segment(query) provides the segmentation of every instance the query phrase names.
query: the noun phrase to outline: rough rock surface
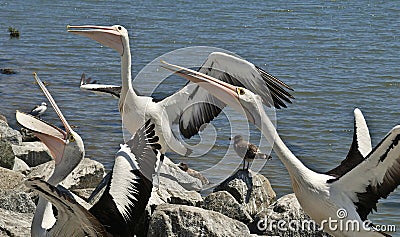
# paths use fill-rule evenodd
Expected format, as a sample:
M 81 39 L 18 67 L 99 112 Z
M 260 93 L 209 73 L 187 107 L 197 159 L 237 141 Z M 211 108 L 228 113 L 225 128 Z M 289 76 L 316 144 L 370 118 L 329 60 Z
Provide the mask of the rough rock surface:
M 22 160 L 16 157 L 15 156 L 14 165 L 12 169 L 14 171 L 20 172 L 21 173 L 25 175 L 29 173 L 31 170 L 31 168 Z
M 205 197 L 203 203 L 202 208 L 209 210 L 215 211 L 242 222 L 246 224 L 251 222 L 252 220 L 251 216 L 247 212 L 242 205 L 240 205 L 237 201 L 231 194 L 226 191 L 217 191 L 219 192 L 212 193 Z
M 314 237 L 331 236 L 326 233 L 319 230 L 319 226 L 311 225 L 310 229 L 306 228 L 302 228 L 301 224 L 303 220 L 310 221 L 309 217 L 302 209 L 296 198 L 295 194 L 289 194 L 284 196 L 279 199 L 265 210 L 257 215 L 254 219 L 254 222 L 249 225 L 249 227 L 252 233 L 267 235 L 287 237 L 305 237 L 310 236 Z M 288 224 L 283 226 L 283 228 L 277 228 L 277 221 L 284 221 Z
M 163 164 L 161 167 L 160 172 L 160 176 L 162 176 L 168 178 L 177 182 L 184 188 L 187 190 L 201 191 L 202 187 L 202 182 L 197 178 L 193 177 L 184 171 L 180 169 L 178 165 L 172 162 L 169 158 L 165 157 Z
M 15 156 L 21 159 L 22 160 L 31 167 L 33 167 L 47 162 L 51 160 L 52 160 L 52 158 L 48 149 L 42 142 L 22 142 L 21 145 L 13 145 L 13 149 Z
M 31 198 L 28 194 L 22 191 L 17 191 L 5 190 L 7 191 L 0 190 L 0 207 L 6 210 L 8 210 L 20 213 L 33 213 L 36 207 Z
M 104 166 L 100 163 L 96 161 L 86 158 L 84 158 L 81 162 L 61 184 L 64 187 L 71 190 L 76 189 L 93 188 L 97 186 L 100 182 L 104 175 Z M 27 178 L 40 177 L 47 179 L 51 175 L 55 165 L 53 160 L 32 168 L 31 173 L 28 174 Z
M 220 191 L 226 191 L 230 193 L 239 203 L 243 205 L 246 211 L 253 217 L 258 213 L 263 211 L 267 209 L 270 204 L 276 200 L 276 195 L 271 186 L 270 183 L 266 177 L 260 174 L 254 172 L 250 170 L 239 170 L 234 174 L 215 188 L 213 192 Z
M 24 180 L 24 175 L 18 172 L 3 168 L 0 167 L 0 190 L 15 190 L 13 191 L 19 190 L 21 190 L 26 186 L 23 184 Z
M 157 208 L 151 218 L 149 229 L 148 236 L 250 236 L 250 232 L 246 225 L 238 221 L 216 212 L 195 207 L 191 207 L 183 205 L 177 205 L 165 204 L 157 207 Z
M 153 207 L 166 203 L 175 204 L 179 204 L 193 206 L 199 206 L 203 200 L 201 196 L 198 192 L 194 191 L 189 191 L 180 186 L 178 182 L 162 176 L 161 175 L 160 180 L 159 187 L 153 187 L 152 193 L 151 197 L 149 201 L 149 205 Z
M 22 141 L 22 136 L 19 131 L 15 130 L 10 127 L 9 126 L 7 122 L 0 119 L 0 140 L 7 141 L 15 145 L 21 145 Z
M 30 236 L 30 228 L 33 217 L 33 213 L 23 213 L 23 214 L 0 208 L 0 236 L 10 236 L 21 237 Z
M 0 140 L 0 167 L 3 167 L 8 169 L 12 169 L 14 165 L 15 160 L 15 156 L 12 148 L 12 144 L 8 141 L 4 140 Z

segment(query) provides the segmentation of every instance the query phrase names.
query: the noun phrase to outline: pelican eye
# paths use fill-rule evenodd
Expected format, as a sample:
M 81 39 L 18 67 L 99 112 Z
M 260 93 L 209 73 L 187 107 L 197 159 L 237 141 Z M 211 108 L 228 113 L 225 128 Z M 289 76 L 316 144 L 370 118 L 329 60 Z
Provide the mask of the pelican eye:
M 70 143 L 71 142 L 74 142 L 75 140 L 74 136 L 71 134 L 68 139 Z
M 245 90 L 242 88 L 237 88 L 237 93 L 240 95 L 244 95 L 245 94 Z
M 122 27 L 120 26 L 118 26 L 118 30 L 122 30 Z

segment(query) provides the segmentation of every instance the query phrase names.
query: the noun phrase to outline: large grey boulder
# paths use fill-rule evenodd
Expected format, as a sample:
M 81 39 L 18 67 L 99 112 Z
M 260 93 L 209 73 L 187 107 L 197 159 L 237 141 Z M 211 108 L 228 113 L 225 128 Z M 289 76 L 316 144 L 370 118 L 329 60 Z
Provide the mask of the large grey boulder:
M 220 213 L 196 207 L 193 207 L 182 205 L 164 204 L 159 206 L 158 206 L 151 218 L 149 227 L 148 236 L 225 236 L 250 236 L 250 232 L 246 225 L 241 222 L 230 218 Z
M 3 168 L 0 167 L 0 190 L 22 190 L 25 188 L 24 181 L 25 176 L 18 172 Z
M 178 165 L 174 163 L 167 157 L 166 156 L 160 170 L 160 176 L 167 178 L 168 178 L 177 182 L 185 189 L 191 191 L 189 190 L 200 191 L 202 188 L 202 181 L 197 178 L 193 177 L 181 169 Z
M 0 209 L 0 236 L 10 236 L 21 237 L 30 236 L 31 223 L 33 218 L 33 213 L 21 213 L 15 212 L 1 208 Z
M 59 184 L 70 190 L 78 189 L 91 188 L 95 188 L 99 184 L 102 179 L 104 175 L 104 166 L 100 163 L 96 161 L 92 160 L 88 158 L 84 158 L 78 166 L 68 175 L 64 181 Z M 55 162 L 53 160 L 32 168 L 30 173 L 26 176 L 29 178 L 40 177 L 46 180 L 51 176 L 55 167 Z
M 20 213 L 33 213 L 36 207 L 34 203 L 29 195 L 23 191 L 0 190 L 0 207 L 6 210 L 8 210 Z
M 213 192 L 222 191 L 226 191 L 230 193 L 244 208 L 252 217 L 268 208 L 268 206 L 276 200 L 276 195 L 272 188 L 268 179 L 264 176 L 260 174 L 254 172 L 250 170 L 239 170 L 215 188 Z
M 161 204 L 167 203 L 174 204 L 179 204 L 193 206 L 199 206 L 203 200 L 201 196 L 198 192 L 194 191 L 189 191 L 182 187 L 177 181 L 161 176 L 159 182 L 159 187 L 153 187 L 151 196 L 148 205 L 152 207 L 153 209 L 157 206 Z
M 8 169 L 12 169 L 14 165 L 15 160 L 15 156 L 12 148 L 12 144 L 8 141 L 4 140 L 0 140 L 0 167 L 3 167 Z
M 303 210 L 297 200 L 295 194 L 288 194 L 279 199 L 262 212 L 256 215 L 254 222 L 249 225 L 251 232 L 257 234 L 277 236 L 288 237 L 315 237 L 330 236 L 330 235 L 320 230 L 318 225 L 314 225 L 314 222 L 310 218 Z M 277 224 L 280 222 L 286 224 Z M 305 229 L 301 226 L 305 226 Z
M 165 175 L 165 173 L 161 173 L 159 180 L 158 186 L 153 186 L 152 192 L 146 208 L 145 212 L 136 225 L 135 230 L 138 230 L 137 235 L 140 236 L 145 236 L 147 232 L 151 216 L 155 209 L 160 205 L 168 203 L 171 204 L 178 204 L 190 206 L 200 206 L 203 200 L 201 196 L 198 192 L 192 190 L 190 191 L 181 186 L 178 180 L 187 184 L 191 184 L 189 183 L 193 181 L 192 177 L 186 180 L 187 177 L 183 175 L 178 175 L 179 179 L 171 178 L 169 170 L 177 173 L 181 171 L 174 170 L 178 167 L 168 159 L 166 163 L 169 167 L 162 172 L 168 171 L 170 175 Z M 196 184 L 199 180 L 192 182 L 192 184 Z M 189 180 L 190 182 L 186 182 Z
M 31 170 L 31 168 L 22 160 L 16 157 L 15 156 L 14 164 L 12 170 L 15 171 L 19 172 L 25 175 L 29 173 Z
M 237 201 L 231 194 L 226 191 L 220 191 L 209 194 L 206 198 L 205 196 L 203 203 L 202 208 L 209 210 L 215 211 L 242 222 L 246 224 L 252 221 L 251 217 L 242 205 L 240 205 Z
M 6 121 L 0 119 L 0 140 L 4 141 L 8 141 L 12 144 L 17 145 L 21 145 L 22 141 L 22 136 L 19 131 L 15 130 L 10 127 Z
M 31 167 L 37 166 L 52 160 L 52 158 L 48 149 L 44 143 L 40 142 L 22 142 L 21 145 L 14 145 L 12 146 L 15 156 L 22 160 Z

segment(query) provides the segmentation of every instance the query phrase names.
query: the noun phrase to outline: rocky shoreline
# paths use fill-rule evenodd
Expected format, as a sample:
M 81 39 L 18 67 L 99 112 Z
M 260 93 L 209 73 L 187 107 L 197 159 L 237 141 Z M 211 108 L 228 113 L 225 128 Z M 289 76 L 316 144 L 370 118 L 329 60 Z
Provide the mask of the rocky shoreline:
M 325 233 L 317 230 L 302 230 L 298 225 L 296 230 L 288 228 L 284 230 L 273 225 L 267 226 L 265 220 L 273 220 L 298 221 L 310 219 L 302 210 L 294 194 L 286 195 L 276 200 L 276 195 L 267 178 L 250 170 L 246 171 L 240 170 L 216 187 L 209 195 L 202 197 L 199 192 L 206 181 L 193 170 L 185 172 L 170 160 L 167 157 L 161 169 L 159 188 L 154 187 L 145 214 L 138 223 L 136 229 L 140 231 L 139 236 L 269 236 L 329 236 Z M 6 118 L 0 115 L 0 236 L 30 236 L 30 227 L 38 197 L 33 191 L 24 186 L 24 182 L 27 178 L 38 177 L 48 178 L 54 168 L 54 163 L 45 145 L 36 139 L 26 131 L 19 131 L 9 127 Z M 70 190 L 83 199 L 87 198 L 105 175 L 104 166 L 99 162 L 86 158 L 81 163 L 60 185 Z

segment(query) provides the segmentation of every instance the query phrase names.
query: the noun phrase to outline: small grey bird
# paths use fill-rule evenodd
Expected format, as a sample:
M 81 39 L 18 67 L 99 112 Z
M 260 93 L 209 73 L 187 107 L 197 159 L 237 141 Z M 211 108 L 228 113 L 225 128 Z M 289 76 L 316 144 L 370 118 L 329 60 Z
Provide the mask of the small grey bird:
M 247 169 L 248 171 L 250 162 L 254 160 L 255 159 L 267 159 L 269 160 L 273 158 L 269 155 L 264 154 L 260 152 L 259 148 L 255 145 L 243 139 L 244 138 L 240 135 L 236 135 L 233 139 L 234 143 L 234 149 L 238 155 L 242 158 L 243 158 L 243 170 L 245 170 L 245 162 L 248 161 L 246 171 Z
M 38 105 L 34 106 L 36 107 L 32 109 L 30 113 L 32 115 L 40 118 L 40 117 L 47 109 L 47 104 L 44 102 L 42 102 L 40 106 Z

